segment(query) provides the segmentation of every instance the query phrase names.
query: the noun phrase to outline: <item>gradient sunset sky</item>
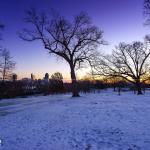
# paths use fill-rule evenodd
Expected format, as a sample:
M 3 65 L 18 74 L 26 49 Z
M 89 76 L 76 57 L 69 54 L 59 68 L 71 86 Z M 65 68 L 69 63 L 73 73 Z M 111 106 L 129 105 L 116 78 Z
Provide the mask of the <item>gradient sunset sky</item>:
M 40 10 L 44 10 L 49 13 L 51 13 L 51 8 L 59 12 L 59 13 L 67 18 L 71 19 L 75 15 L 82 11 L 87 12 L 92 19 L 94 24 L 104 31 L 104 40 L 108 41 L 109 45 L 101 48 L 101 50 L 106 52 L 111 52 L 112 48 L 120 42 L 130 42 L 140 40 L 142 40 L 145 35 L 150 33 L 150 28 L 144 26 L 143 5 L 143 0 L 0 0 L 0 21 L 5 25 L 5 29 L 2 33 L 3 37 L 3 41 L 1 41 L 0 45 L 7 48 L 10 52 L 14 59 L 17 63 L 15 72 L 18 74 L 19 78 L 25 77 L 29 77 L 32 72 L 37 78 L 41 77 L 42 78 L 46 72 L 51 74 L 57 71 L 61 72 L 66 79 L 70 78 L 69 73 L 69 68 L 67 64 L 62 60 L 54 58 L 56 57 L 49 56 L 48 52 L 45 50 L 40 42 L 27 42 L 23 41 L 18 37 L 17 32 L 21 31 L 22 28 L 26 27 L 26 24 L 22 21 L 25 16 L 25 10 L 32 7 L 36 8 Z M 78 72 L 78 76 L 85 74 L 84 69 L 83 71 Z

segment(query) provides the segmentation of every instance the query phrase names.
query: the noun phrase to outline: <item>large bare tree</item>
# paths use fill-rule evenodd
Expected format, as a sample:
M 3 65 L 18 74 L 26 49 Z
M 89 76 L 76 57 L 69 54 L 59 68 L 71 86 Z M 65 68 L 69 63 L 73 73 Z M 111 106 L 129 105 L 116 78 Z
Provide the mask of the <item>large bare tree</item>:
M 141 83 L 146 81 L 146 80 L 150 79 L 150 58 L 149 60 L 150 53 L 149 42 L 147 41 L 148 42 L 145 41 L 144 43 L 140 42 L 133 42 L 132 44 L 120 43 L 112 53 L 111 55 L 104 55 L 99 58 L 93 63 L 94 73 L 96 75 L 109 76 L 116 77 L 120 77 L 135 85 L 137 89 L 137 94 L 142 94 L 141 85 Z
M 95 25 L 92 24 L 91 20 L 88 15 L 84 13 L 80 13 L 79 15 L 75 16 L 73 20 L 72 21 L 68 20 L 67 20 L 63 17 L 60 16 L 54 17 L 52 19 L 48 16 L 44 14 L 37 13 L 34 9 L 27 11 L 27 15 L 25 21 L 30 24 L 31 24 L 33 28 L 31 29 L 24 29 L 20 35 L 20 36 L 23 40 L 30 41 L 40 40 L 43 44 L 45 49 L 46 49 L 50 52 L 49 53 L 62 58 L 69 64 L 71 72 L 72 88 L 72 96 L 74 97 L 79 96 L 76 77 L 75 70 L 78 65 L 79 69 L 81 65 L 82 64 L 87 61 L 89 61 L 98 45 L 103 44 L 102 35 L 102 31 L 98 29 Z

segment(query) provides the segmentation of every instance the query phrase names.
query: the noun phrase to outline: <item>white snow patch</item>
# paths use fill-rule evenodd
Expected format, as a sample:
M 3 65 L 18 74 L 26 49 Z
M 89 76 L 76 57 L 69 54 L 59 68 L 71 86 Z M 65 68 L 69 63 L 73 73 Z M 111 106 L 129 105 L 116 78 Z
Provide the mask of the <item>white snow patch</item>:
M 0 101 L 0 139 L 1 141 L 0 150 L 150 150 L 150 93 L 140 96 L 135 95 L 129 92 L 122 93 L 120 96 L 110 91 L 104 91 L 100 93 L 83 95 L 79 98 L 71 98 L 71 95 L 44 96 L 4 100 Z

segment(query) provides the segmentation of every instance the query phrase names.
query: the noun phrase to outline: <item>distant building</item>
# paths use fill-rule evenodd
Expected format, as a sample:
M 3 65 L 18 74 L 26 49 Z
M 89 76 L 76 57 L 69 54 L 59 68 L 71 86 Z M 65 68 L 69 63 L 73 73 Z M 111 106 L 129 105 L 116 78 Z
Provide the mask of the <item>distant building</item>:
M 35 74 L 34 76 L 31 72 L 31 80 L 35 80 Z
M 45 74 L 44 80 L 47 82 L 49 82 L 49 75 L 50 74 L 46 73 Z
M 15 82 L 17 79 L 17 74 L 13 74 L 12 77 L 13 82 Z

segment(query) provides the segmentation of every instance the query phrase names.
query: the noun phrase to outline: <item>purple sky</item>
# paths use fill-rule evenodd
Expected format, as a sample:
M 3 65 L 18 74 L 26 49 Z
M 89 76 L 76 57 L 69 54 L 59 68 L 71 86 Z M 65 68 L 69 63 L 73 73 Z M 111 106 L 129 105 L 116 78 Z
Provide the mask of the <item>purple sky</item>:
M 143 8 L 143 0 L 0 0 L 0 20 L 6 27 L 3 33 L 3 40 L 0 44 L 10 50 L 11 54 L 14 58 L 17 63 L 15 72 L 17 73 L 19 77 L 29 77 L 31 72 L 38 77 L 43 77 L 46 72 L 51 74 L 57 71 L 62 72 L 65 78 L 70 78 L 69 73 L 69 68 L 67 64 L 62 60 L 58 60 L 53 57 L 48 55 L 47 51 L 43 48 L 40 42 L 26 42 L 19 39 L 16 33 L 26 26 L 23 22 L 23 19 L 25 15 L 24 11 L 29 8 L 32 7 L 47 11 L 48 12 L 52 12 L 49 10 L 54 9 L 67 18 L 71 18 L 73 16 L 77 14 L 81 11 L 86 11 L 91 17 L 93 21 L 98 27 L 104 31 L 104 39 L 109 42 L 109 45 L 104 47 L 102 50 L 106 52 L 111 52 L 112 48 L 120 42 L 130 42 L 138 40 L 142 40 L 145 35 L 146 34 L 150 33 L 150 29 L 144 25 Z M 81 70 L 78 74 L 81 75 Z

